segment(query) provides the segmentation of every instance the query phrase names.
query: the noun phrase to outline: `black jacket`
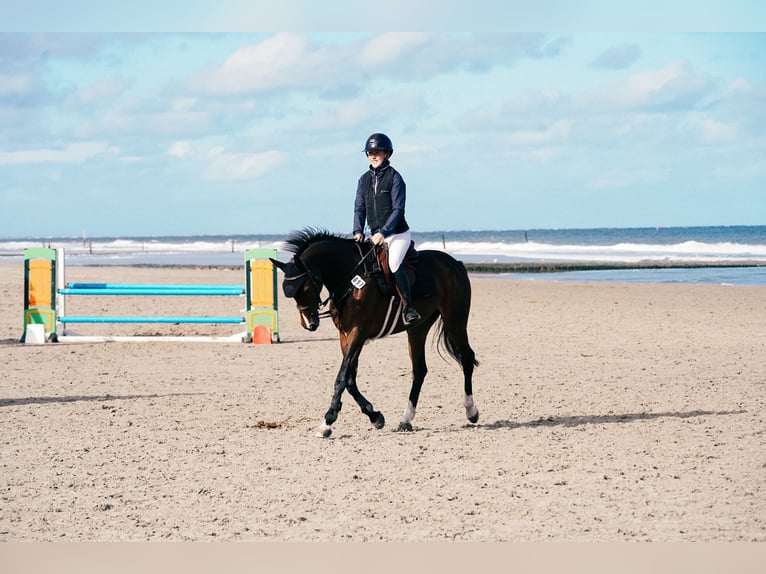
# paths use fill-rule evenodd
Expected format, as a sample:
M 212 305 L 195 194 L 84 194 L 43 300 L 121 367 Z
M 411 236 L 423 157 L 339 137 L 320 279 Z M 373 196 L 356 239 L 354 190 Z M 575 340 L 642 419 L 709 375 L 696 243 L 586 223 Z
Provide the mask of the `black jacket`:
M 378 169 L 371 168 L 360 177 L 358 182 L 354 206 L 354 218 L 353 233 L 363 233 L 366 220 L 372 234 L 379 232 L 385 237 L 409 230 L 405 217 L 406 185 L 401 175 L 387 161 Z

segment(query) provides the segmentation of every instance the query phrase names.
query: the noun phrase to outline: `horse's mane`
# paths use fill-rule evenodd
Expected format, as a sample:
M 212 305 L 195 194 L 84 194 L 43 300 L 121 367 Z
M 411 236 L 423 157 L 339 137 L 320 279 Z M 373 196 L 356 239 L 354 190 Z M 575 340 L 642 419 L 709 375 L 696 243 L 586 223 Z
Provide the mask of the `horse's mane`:
M 301 230 L 291 232 L 288 237 L 284 242 L 284 249 L 296 256 L 300 256 L 310 245 L 317 242 L 327 240 L 333 240 L 352 241 L 348 238 L 319 228 L 308 227 Z

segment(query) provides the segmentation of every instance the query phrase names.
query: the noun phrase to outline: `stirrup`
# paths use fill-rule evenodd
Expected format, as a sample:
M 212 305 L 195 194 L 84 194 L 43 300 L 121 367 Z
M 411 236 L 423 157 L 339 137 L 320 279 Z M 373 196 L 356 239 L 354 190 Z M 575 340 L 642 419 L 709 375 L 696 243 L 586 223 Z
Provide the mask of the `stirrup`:
M 417 310 L 412 307 L 405 307 L 402 312 L 402 317 L 404 325 L 408 325 L 421 319 L 421 315 L 419 314 Z

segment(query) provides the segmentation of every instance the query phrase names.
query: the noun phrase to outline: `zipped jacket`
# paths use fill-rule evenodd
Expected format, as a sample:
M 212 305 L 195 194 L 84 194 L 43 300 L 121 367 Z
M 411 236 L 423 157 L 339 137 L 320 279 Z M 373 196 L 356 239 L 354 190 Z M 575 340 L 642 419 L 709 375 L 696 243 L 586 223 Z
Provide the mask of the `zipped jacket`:
M 379 232 L 385 237 L 406 231 L 410 228 L 405 219 L 406 185 L 401 175 L 387 161 L 377 169 L 372 167 L 359 178 L 354 205 L 354 218 L 353 233 L 363 233 L 366 220 L 372 234 Z

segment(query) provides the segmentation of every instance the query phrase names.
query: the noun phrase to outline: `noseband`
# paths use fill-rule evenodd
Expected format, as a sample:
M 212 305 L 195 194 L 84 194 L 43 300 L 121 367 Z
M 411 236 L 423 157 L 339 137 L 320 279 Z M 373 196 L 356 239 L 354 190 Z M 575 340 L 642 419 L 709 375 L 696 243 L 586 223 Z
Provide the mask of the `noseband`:
M 315 298 L 315 305 L 298 305 L 297 308 L 302 313 L 312 312 L 316 309 L 318 317 L 329 316 L 331 311 L 319 311 L 320 308 L 324 307 L 331 297 L 329 297 L 322 302 L 321 295 L 322 282 L 312 271 L 308 269 L 298 274 L 285 277 L 283 283 L 283 289 L 287 297 L 293 298 L 301 287 L 308 281 L 310 287 Z

